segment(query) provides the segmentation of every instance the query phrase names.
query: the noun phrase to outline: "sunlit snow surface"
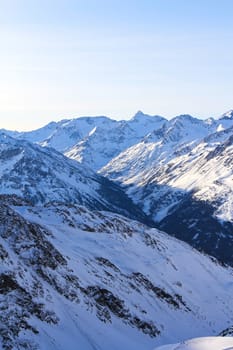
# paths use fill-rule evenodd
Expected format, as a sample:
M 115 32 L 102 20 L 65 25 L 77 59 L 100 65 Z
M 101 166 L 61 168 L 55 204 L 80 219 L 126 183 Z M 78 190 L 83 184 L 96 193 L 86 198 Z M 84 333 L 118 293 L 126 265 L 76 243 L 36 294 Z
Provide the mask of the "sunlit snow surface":
M 181 343 L 162 346 L 162 347 L 155 348 L 154 350 L 232 350 L 233 348 L 233 338 L 231 337 L 204 337 L 202 338 L 198 338 L 185 341 Z

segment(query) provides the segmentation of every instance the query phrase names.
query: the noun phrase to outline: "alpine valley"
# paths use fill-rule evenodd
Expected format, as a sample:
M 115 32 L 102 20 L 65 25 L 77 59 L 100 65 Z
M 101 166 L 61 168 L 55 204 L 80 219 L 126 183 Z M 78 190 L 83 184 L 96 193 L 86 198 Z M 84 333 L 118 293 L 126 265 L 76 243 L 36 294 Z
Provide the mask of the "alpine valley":
M 78 350 L 151 350 L 157 347 L 164 349 L 223 349 L 232 347 L 233 305 L 233 111 L 229 111 L 216 119 L 198 119 L 188 115 L 181 115 L 169 120 L 160 116 L 150 116 L 139 111 L 131 120 L 116 121 L 106 117 L 86 117 L 50 123 L 40 129 L 27 132 L 0 130 L 0 349 L 9 350 Z

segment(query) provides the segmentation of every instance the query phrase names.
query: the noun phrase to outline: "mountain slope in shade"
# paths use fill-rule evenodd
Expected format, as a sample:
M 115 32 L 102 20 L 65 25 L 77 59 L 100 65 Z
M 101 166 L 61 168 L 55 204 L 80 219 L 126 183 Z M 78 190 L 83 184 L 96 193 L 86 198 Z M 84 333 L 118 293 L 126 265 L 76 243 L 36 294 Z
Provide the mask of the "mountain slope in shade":
M 44 207 L 10 207 L 2 203 L 0 207 L 0 256 L 1 262 L 0 275 L 0 306 L 1 310 L 0 343 L 3 349 L 23 348 L 34 349 L 77 349 L 77 343 L 81 349 L 118 350 L 123 348 L 141 350 L 152 349 L 156 346 L 170 342 L 178 342 L 186 338 L 208 335 L 215 335 L 232 323 L 233 307 L 232 299 L 233 285 L 232 269 L 222 267 L 214 261 L 171 237 L 158 231 L 118 215 L 105 212 L 89 211 L 83 207 L 48 204 Z
M 76 162 L 69 159 L 53 149 L 36 145 L 26 141 L 14 139 L 0 133 L 0 194 L 14 194 L 34 204 L 40 204 L 53 201 L 57 202 L 82 204 L 92 209 L 102 209 L 119 212 L 125 215 L 144 220 L 145 216 L 141 212 L 124 193 L 122 189 L 108 180 L 96 174 L 90 169 Z
M 233 348 L 233 338 L 227 337 L 204 337 L 202 338 L 198 338 L 185 341 L 179 344 L 173 344 L 160 347 L 159 347 L 153 350 L 225 350 L 229 350 Z

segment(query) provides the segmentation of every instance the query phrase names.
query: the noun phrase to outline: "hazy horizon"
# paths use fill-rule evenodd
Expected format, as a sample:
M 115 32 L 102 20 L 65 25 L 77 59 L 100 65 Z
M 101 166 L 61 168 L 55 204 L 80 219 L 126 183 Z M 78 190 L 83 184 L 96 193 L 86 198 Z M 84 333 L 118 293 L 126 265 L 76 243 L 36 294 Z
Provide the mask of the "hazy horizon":
M 15 130 L 31 130 L 42 126 L 53 120 L 70 119 L 82 116 L 105 115 L 114 119 L 130 119 L 139 109 L 148 114 L 157 114 L 169 118 L 182 114 L 190 114 L 199 118 L 217 117 L 233 107 L 232 97 L 233 85 L 233 49 L 232 45 L 233 27 L 232 17 L 233 5 L 232 0 L 196 0 L 195 2 L 162 0 L 124 0 L 87 0 L 83 1 L 67 0 L 33 1 L 25 0 L 4 2 L 0 0 L 1 7 L 0 20 L 0 42 L 1 46 L 0 65 L 1 78 L 0 83 L 0 128 Z
M 0 130 L 5 129 L 11 131 L 16 131 L 20 132 L 37 130 L 38 129 L 42 128 L 50 123 L 55 122 L 59 122 L 65 120 L 70 120 L 75 119 L 88 117 L 92 118 L 99 117 L 105 117 L 118 121 L 125 120 L 129 120 L 133 118 L 138 112 L 142 112 L 143 114 L 148 115 L 152 117 L 162 117 L 168 120 L 169 120 L 182 115 L 190 115 L 195 118 L 204 120 L 210 118 L 218 119 L 219 117 L 232 110 L 229 110 L 219 114 L 218 116 L 207 116 L 209 117 L 204 116 L 202 117 L 190 114 L 191 113 L 183 113 L 171 116 L 169 119 L 166 115 L 161 115 L 153 113 L 151 114 L 143 112 L 145 111 L 138 110 L 137 112 L 126 118 L 115 118 L 111 116 L 105 115 L 83 115 L 71 117 L 62 117 L 52 120 L 52 119 L 47 121 L 47 122 L 40 124 L 38 124 L 37 128 L 36 126 L 32 128 L 26 127 L 25 129 L 19 128 L 8 128 L 2 127 L 0 124 Z

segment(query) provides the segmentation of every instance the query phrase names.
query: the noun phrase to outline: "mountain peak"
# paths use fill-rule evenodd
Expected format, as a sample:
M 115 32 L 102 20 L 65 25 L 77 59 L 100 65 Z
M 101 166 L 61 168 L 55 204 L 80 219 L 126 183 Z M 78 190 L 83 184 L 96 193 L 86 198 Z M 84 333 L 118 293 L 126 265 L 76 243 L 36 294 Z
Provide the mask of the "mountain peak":
M 164 120 L 164 118 L 158 115 L 151 115 L 143 113 L 141 110 L 137 111 L 136 113 L 131 120 L 134 121 L 140 121 L 144 119 L 149 119 L 158 118 L 160 120 Z
M 233 120 L 233 109 L 231 110 L 230 110 L 225 113 L 221 115 L 219 119 L 222 120 L 226 120 L 230 119 Z
M 196 120 L 200 121 L 200 120 L 194 117 L 189 114 L 182 114 L 177 116 L 171 119 L 173 120 L 177 121 L 175 120 L 191 121 Z
M 147 115 L 145 114 L 140 110 L 138 110 L 135 115 L 134 115 L 132 119 L 134 120 L 138 120 L 143 117 Z

